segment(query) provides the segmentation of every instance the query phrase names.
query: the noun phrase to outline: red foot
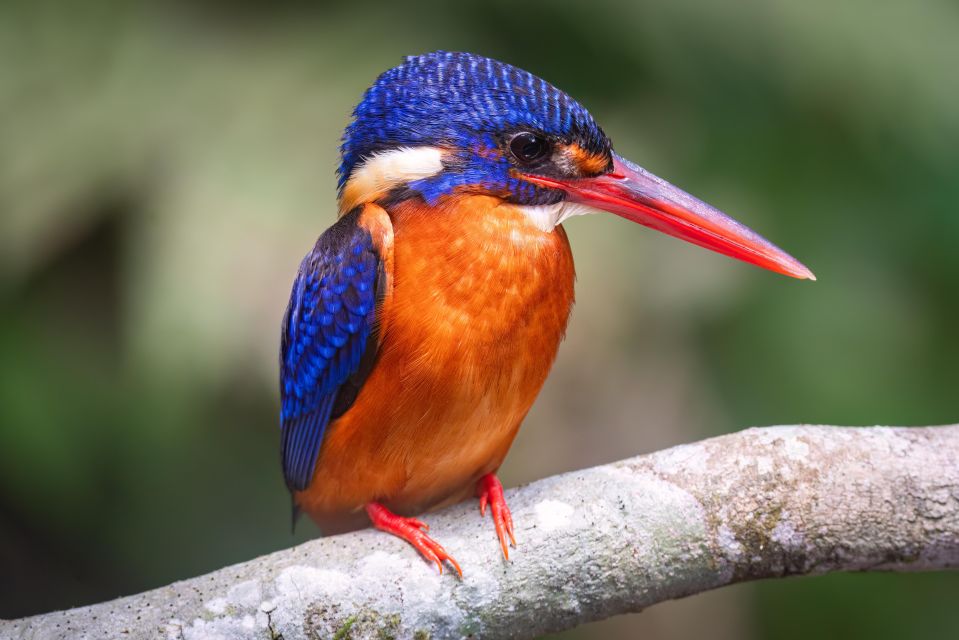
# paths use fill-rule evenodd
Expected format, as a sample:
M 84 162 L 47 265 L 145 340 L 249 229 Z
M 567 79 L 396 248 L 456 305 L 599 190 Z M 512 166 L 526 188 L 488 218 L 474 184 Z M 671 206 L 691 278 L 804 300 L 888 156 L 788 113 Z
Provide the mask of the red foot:
M 415 518 L 409 518 L 396 515 L 380 504 L 373 502 L 366 506 L 367 513 L 375 528 L 397 536 L 413 545 L 426 559 L 435 563 L 442 575 L 443 571 L 443 562 L 448 561 L 462 578 L 462 572 L 458 562 L 447 553 L 443 547 L 425 533 L 429 529 L 428 525 Z
M 513 524 L 511 514 L 505 500 L 502 484 L 495 475 L 491 473 L 480 478 L 477 485 L 477 494 L 480 499 L 480 506 L 481 516 L 485 516 L 486 506 L 489 504 L 497 535 L 500 541 L 504 558 L 508 560 L 509 556 L 506 538 L 507 534 L 514 549 L 516 545 L 513 529 Z

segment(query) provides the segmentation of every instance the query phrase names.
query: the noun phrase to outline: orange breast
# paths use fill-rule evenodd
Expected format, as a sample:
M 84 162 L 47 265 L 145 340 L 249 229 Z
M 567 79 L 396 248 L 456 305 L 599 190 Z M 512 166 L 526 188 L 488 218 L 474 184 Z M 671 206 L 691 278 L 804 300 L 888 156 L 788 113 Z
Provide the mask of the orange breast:
M 498 469 L 519 427 L 546 378 L 562 339 L 573 300 L 574 269 L 568 241 L 561 226 L 547 234 L 529 223 L 523 212 L 492 197 L 474 196 L 449 201 L 438 209 L 407 202 L 389 211 L 394 233 L 393 288 L 389 304 L 384 305 L 383 332 L 379 359 L 350 410 L 329 426 L 311 487 L 297 495 L 298 504 L 323 526 L 334 531 L 354 524 L 349 515 L 375 499 L 398 513 L 411 514 L 462 498 L 471 493 L 478 477 Z

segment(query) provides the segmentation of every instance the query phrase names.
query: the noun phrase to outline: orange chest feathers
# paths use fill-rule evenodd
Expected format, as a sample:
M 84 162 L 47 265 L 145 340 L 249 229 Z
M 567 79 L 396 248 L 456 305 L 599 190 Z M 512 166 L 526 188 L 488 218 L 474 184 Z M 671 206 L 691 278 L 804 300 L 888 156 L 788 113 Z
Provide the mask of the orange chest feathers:
M 387 348 L 399 349 L 411 355 L 407 365 L 413 367 L 423 366 L 455 377 L 463 391 L 469 392 L 470 382 L 486 387 L 502 383 L 519 392 L 525 379 L 545 377 L 564 332 L 573 300 L 574 269 L 569 244 L 561 226 L 548 234 L 533 226 L 521 211 L 494 198 L 478 196 L 459 200 L 444 209 L 429 209 L 413 204 L 402 205 L 390 214 L 394 225 L 394 292 Z
M 353 407 L 329 428 L 312 486 L 300 498 L 301 505 L 322 523 L 324 514 L 345 513 L 375 499 L 395 511 L 415 513 L 471 494 L 478 477 L 499 467 L 520 425 L 548 375 L 566 327 L 573 300 L 574 269 L 569 244 L 562 227 L 547 233 L 532 225 L 521 211 L 490 197 L 475 196 L 441 208 L 427 209 L 422 204 L 403 203 L 389 212 L 393 230 L 392 292 L 384 305 L 379 356 Z

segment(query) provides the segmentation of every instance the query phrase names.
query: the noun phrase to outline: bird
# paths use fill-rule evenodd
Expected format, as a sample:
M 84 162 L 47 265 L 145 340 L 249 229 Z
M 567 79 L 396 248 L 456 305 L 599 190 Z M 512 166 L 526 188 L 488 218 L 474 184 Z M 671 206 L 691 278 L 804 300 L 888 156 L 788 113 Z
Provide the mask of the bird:
M 431 536 L 421 514 L 476 496 L 481 518 L 489 510 L 504 559 L 516 545 L 514 525 L 497 472 L 554 363 L 574 302 L 574 262 L 563 222 L 579 214 L 610 213 L 711 250 L 798 279 L 816 280 L 808 268 L 749 228 L 617 154 L 609 137 L 581 104 L 543 79 L 509 64 L 471 53 L 440 51 L 408 57 L 376 78 L 355 108 L 340 145 L 337 221 L 320 235 L 299 266 L 282 323 L 280 353 L 280 420 L 282 469 L 296 515 L 305 512 L 328 534 L 370 526 L 404 539 L 441 572 L 448 564 L 462 577 L 461 565 Z

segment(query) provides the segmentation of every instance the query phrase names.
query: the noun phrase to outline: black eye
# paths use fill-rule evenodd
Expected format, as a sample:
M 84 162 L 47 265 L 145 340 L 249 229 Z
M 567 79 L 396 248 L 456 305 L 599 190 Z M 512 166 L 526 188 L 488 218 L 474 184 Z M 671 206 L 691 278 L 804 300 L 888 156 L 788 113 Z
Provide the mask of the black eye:
M 512 155 L 518 160 L 524 163 L 532 163 L 544 157 L 549 152 L 549 143 L 542 137 L 530 132 L 521 132 L 514 135 L 509 142 L 509 149 Z

